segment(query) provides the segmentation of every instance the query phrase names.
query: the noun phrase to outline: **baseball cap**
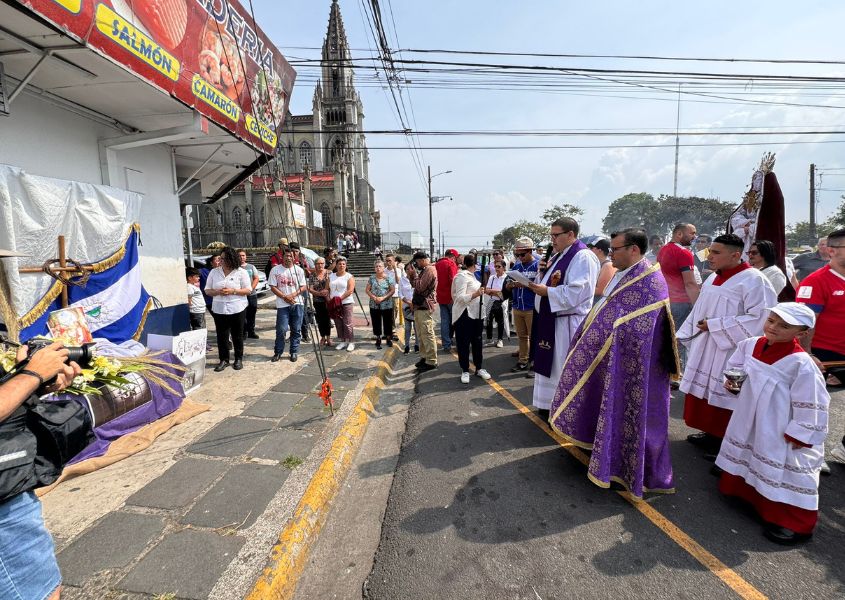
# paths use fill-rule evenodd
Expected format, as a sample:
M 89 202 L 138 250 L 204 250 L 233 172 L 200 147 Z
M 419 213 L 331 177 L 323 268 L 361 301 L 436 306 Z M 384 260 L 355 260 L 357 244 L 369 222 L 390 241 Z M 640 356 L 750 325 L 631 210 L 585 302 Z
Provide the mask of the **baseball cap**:
M 608 255 L 610 246 L 609 241 L 605 238 L 600 238 L 587 245 L 591 247 L 597 248 L 603 252 Z
M 445 256 L 452 256 L 456 257 L 460 255 L 456 249 L 449 249 L 445 252 Z
M 278 244 L 280 246 L 287 246 L 288 244 L 288 239 L 284 237 L 283 237 L 279 239 Z
M 769 309 L 782 318 L 786 323 L 796 326 L 804 326 L 811 328 L 815 326 L 815 313 L 805 304 L 794 302 L 783 302 Z

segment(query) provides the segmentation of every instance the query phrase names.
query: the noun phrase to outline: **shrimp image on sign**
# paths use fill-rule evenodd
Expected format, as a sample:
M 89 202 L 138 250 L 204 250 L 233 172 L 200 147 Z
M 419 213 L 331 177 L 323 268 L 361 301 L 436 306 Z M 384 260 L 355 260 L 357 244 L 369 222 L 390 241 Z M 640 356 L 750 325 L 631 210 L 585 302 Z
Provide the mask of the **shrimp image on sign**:
M 243 89 L 245 80 L 241 54 L 234 39 L 215 22 L 211 20 L 200 37 L 200 50 L 199 54 L 200 72 L 203 77 L 233 101 L 238 102 Z

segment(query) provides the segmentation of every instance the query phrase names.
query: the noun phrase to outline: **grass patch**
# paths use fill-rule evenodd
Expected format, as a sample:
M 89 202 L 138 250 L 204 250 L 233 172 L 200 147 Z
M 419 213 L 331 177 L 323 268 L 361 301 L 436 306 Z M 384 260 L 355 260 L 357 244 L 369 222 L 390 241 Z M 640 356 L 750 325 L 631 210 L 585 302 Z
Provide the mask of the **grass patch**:
M 154 596 L 154 600 L 175 600 L 176 598 L 176 594 L 174 593 L 165 593 Z
M 304 462 L 302 458 L 294 455 L 289 455 L 281 462 L 282 466 L 290 470 L 292 470 L 300 465 Z

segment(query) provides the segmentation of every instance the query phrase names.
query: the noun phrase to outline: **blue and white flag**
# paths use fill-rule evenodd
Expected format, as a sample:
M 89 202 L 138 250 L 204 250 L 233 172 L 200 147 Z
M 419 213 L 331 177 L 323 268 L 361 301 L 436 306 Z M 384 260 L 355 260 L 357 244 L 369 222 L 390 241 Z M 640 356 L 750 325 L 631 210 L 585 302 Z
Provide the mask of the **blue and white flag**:
M 136 336 L 141 331 L 152 299 L 142 285 L 140 267 L 138 259 L 138 227 L 133 227 L 123 246 L 112 256 L 92 265 L 94 270 L 84 286 L 68 286 L 68 307 L 79 307 L 83 309 L 88 325 L 94 337 L 105 338 L 115 343 L 120 343 Z M 56 281 L 48 293 L 22 321 L 31 323 L 21 328 L 20 340 L 24 341 L 39 335 L 49 335 L 47 324 L 49 313 L 62 308 L 60 296 L 62 283 Z

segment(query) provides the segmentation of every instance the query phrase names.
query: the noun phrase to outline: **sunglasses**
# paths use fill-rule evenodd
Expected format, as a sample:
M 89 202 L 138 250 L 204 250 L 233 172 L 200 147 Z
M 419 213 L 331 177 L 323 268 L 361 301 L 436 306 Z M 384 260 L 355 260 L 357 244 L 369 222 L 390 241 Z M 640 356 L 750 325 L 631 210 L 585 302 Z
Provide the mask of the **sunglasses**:
M 522 257 L 528 254 L 528 252 L 515 252 L 514 255 L 516 257 Z
M 760 254 L 759 251 L 755 250 L 751 249 L 753 250 L 750 250 L 746 253 L 750 256 L 756 256 Z

